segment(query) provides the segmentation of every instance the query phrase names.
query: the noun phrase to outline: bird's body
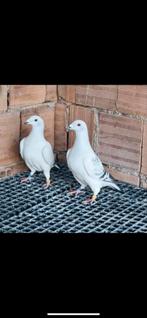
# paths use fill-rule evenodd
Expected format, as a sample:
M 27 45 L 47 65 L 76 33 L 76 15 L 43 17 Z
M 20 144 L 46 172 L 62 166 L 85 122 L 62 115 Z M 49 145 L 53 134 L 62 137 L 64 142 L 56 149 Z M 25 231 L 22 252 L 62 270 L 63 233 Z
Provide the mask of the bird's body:
M 32 124 L 32 130 L 30 134 L 26 137 L 21 140 L 20 145 L 20 152 L 21 156 L 25 162 L 28 167 L 31 171 L 30 175 L 28 179 L 37 171 L 43 171 L 44 174 L 46 178 L 46 186 L 49 186 L 50 182 L 50 171 L 53 166 L 54 166 L 55 158 L 52 148 L 49 142 L 45 139 L 44 134 L 44 124 L 42 119 L 38 116 L 33 116 L 25 123 Z M 37 122 L 35 121 L 37 118 Z
M 54 163 L 54 157 L 51 145 L 43 138 L 42 137 L 38 138 L 36 143 L 34 143 L 34 138 L 31 137 L 34 137 L 30 134 L 29 136 L 24 138 L 21 142 L 22 156 L 23 158 L 30 170 L 42 171 L 52 167 Z M 45 157 L 45 152 L 48 152 L 48 159 L 46 155 Z
M 78 120 L 69 125 L 70 129 L 75 131 L 76 137 L 73 147 L 68 150 L 67 155 L 67 162 L 68 166 L 76 180 L 80 183 L 81 186 L 79 190 L 76 191 L 77 194 L 87 186 L 89 186 L 93 192 L 93 202 L 101 189 L 103 187 L 109 186 L 118 190 L 119 188 L 113 181 L 109 175 L 105 170 L 100 159 L 93 150 L 90 144 L 89 139 L 87 127 L 83 121 Z

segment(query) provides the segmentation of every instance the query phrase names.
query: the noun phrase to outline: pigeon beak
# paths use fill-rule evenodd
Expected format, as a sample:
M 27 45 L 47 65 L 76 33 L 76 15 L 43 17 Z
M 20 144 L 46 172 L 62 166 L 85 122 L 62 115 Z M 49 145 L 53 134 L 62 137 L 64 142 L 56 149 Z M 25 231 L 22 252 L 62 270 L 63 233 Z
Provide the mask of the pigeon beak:
M 24 124 L 27 125 L 30 123 L 27 121 L 25 121 Z
M 71 125 L 69 125 L 66 129 L 66 130 L 68 133 L 71 129 Z

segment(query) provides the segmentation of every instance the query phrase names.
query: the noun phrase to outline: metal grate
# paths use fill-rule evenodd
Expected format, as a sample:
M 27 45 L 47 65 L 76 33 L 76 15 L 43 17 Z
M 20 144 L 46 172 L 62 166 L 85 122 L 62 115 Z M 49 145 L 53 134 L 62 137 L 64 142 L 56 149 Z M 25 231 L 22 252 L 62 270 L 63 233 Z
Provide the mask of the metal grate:
M 73 178 L 67 167 L 60 165 L 60 170 L 54 168 L 51 172 L 51 177 L 53 181 L 53 185 L 48 189 L 44 190 L 42 185 L 45 180 L 42 173 L 36 174 L 30 184 L 20 184 L 20 178 L 27 175 L 28 173 L 19 174 L 14 177 L 10 177 L 0 182 L 0 232 L 15 232 L 19 233 L 40 232 L 63 232 L 78 233 L 103 232 L 103 233 L 147 232 L 147 191 L 141 188 L 138 188 L 128 184 L 118 182 L 121 189 L 121 193 L 110 188 L 103 188 L 100 193 L 94 205 L 83 205 L 82 201 L 92 194 L 88 189 L 85 193 L 76 197 L 70 197 L 66 194 L 71 185 L 78 187 L 77 183 Z

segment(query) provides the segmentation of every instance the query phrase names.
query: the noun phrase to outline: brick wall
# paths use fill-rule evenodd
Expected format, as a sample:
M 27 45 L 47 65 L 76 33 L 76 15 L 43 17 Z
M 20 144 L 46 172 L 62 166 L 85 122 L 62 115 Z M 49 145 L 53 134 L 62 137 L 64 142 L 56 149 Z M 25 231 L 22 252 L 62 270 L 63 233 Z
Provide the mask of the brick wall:
M 19 154 L 19 145 L 20 139 L 28 134 L 30 130 L 30 127 L 24 125 L 24 121 L 30 116 L 34 114 L 40 115 L 44 119 L 45 123 L 45 134 L 47 139 L 51 142 L 54 148 L 54 125 L 55 105 L 57 101 L 57 89 L 56 85 L 1 85 L 0 88 L 0 177 L 4 177 L 10 175 L 12 175 L 18 172 L 26 170 L 27 168 L 24 163 Z
M 89 132 L 90 140 L 94 149 L 99 155 L 106 168 L 116 179 L 124 181 L 147 188 L 147 85 L 119 85 L 28 85 L 0 85 L 0 134 L 1 138 L 0 149 L 0 176 L 12 175 L 19 171 L 26 170 L 26 167 L 19 154 L 19 142 L 21 138 L 29 133 L 30 127 L 24 125 L 24 121 L 30 116 L 35 113 L 43 117 L 45 121 L 45 136 L 52 144 L 59 160 L 64 161 L 67 149 L 73 144 L 74 138 L 74 134 L 70 133 L 68 137 L 64 128 L 71 122 L 76 119 L 83 119 L 87 123 Z
M 106 168 L 116 179 L 147 188 L 147 85 L 91 85 L 75 85 L 67 86 L 60 85 L 58 88 L 58 105 L 56 108 L 57 117 L 62 108 L 62 120 L 70 122 L 76 119 L 82 119 L 87 122 L 91 142 L 94 149 L 101 159 Z M 58 140 L 63 158 L 65 157 L 63 145 L 67 144 L 67 148 L 72 145 L 74 138 L 74 134 L 70 133 L 69 139 L 65 136 L 61 141 L 59 133 Z M 66 117 L 64 120 L 64 110 L 66 110 Z

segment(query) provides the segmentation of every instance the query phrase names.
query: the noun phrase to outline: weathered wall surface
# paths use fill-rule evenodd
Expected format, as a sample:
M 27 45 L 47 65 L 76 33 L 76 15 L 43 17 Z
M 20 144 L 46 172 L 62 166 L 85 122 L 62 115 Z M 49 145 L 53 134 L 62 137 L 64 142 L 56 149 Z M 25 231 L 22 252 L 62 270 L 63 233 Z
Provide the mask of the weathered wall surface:
M 140 186 L 147 187 L 147 85 L 63 85 L 0 85 L 0 176 L 12 175 L 19 171 L 26 170 L 26 166 L 21 159 L 19 153 L 19 142 L 21 138 L 29 133 L 30 127 L 24 126 L 24 121 L 30 116 L 34 114 L 40 115 L 45 121 L 45 136 L 52 144 L 59 160 L 65 160 L 66 152 L 69 147 L 73 144 L 74 138 L 73 132 L 67 135 L 65 128 L 69 123 L 76 119 L 83 119 L 88 125 L 89 134 L 92 145 L 106 167 L 116 179 L 124 181 Z
M 60 100 L 60 108 L 64 107 L 68 116 L 65 120 L 72 121 L 76 119 L 82 119 L 87 122 L 91 142 L 96 152 L 99 156 L 106 167 L 116 179 L 128 182 L 140 186 L 147 187 L 147 85 L 79 85 L 63 86 L 58 85 L 58 104 Z M 67 141 L 67 149 L 73 143 L 74 135 L 70 133 L 70 137 Z M 58 114 L 58 107 L 55 112 Z M 62 142 L 58 141 L 61 147 Z
M 24 163 L 19 154 L 19 143 L 21 138 L 29 133 L 30 127 L 24 125 L 24 121 L 30 116 L 34 114 L 40 115 L 44 119 L 45 123 L 45 133 L 46 137 L 52 144 L 54 147 L 54 123 L 55 105 L 57 101 L 57 89 L 56 85 L 1 85 L 0 88 L 0 177 L 3 177 L 17 173 L 17 172 L 26 170 L 26 167 Z

